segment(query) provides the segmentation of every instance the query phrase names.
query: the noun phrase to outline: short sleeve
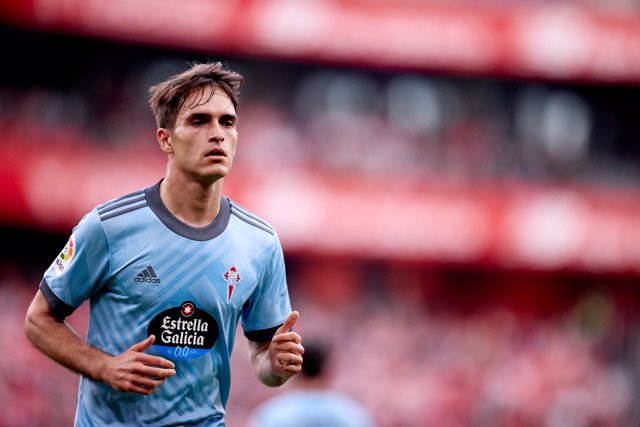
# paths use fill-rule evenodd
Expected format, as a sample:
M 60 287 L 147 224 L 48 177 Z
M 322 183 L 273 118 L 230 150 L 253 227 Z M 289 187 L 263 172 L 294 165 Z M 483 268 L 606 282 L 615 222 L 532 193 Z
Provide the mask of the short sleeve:
M 270 255 L 261 278 L 257 286 L 249 299 L 243 307 L 242 316 L 242 324 L 245 336 L 252 341 L 266 341 L 272 338 L 277 328 L 281 326 L 291 310 L 291 306 L 288 291 L 283 251 L 277 235 L 274 235 L 274 242 L 271 248 Z
M 87 214 L 74 229 L 68 241 L 63 249 L 46 271 L 40 284 L 40 288 L 48 302 L 51 306 L 56 317 L 63 319 L 70 314 L 92 295 L 103 286 L 109 273 L 110 259 L 108 240 L 95 208 L 91 213 Z

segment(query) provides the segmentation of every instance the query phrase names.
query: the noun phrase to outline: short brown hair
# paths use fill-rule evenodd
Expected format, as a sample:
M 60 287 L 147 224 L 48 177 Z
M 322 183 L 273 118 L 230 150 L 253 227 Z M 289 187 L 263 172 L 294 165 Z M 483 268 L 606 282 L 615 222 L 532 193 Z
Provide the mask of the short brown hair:
M 204 91 L 206 87 L 212 86 L 222 88 L 230 98 L 234 106 L 237 110 L 240 87 L 244 81 L 243 76 L 236 72 L 226 68 L 219 62 L 212 63 L 193 63 L 189 69 L 173 76 L 163 82 L 153 86 L 149 90 L 150 95 L 149 103 L 158 127 L 172 129 L 175 124 L 178 113 L 185 103 L 189 95 L 196 90 Z M 202 101 L 202 93 L 197 102 Z

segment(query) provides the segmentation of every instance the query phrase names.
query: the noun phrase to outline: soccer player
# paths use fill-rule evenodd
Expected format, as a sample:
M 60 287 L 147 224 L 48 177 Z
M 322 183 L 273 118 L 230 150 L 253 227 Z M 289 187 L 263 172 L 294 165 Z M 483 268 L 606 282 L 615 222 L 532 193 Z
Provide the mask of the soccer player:
M 25 318 L 26 337 L 47 356 L 81 375 L 75 425 L 224 426 L 225 407 L 230 389 L 230 357 L 238 321 L 250 343 L 250 360 L 256 376 L 267 386 L 279 386 L 300 371 L 304 349 L 299 335 L 291 330 L 300 315 L 290 307 L 282 249 L 276 232 L 270 225 L 223 195 L 223 180 L 231 169 L 237 145 L 237 103 L 243 76 L 217 63 L 196 64 L 150 89 L 150 105 L 157 123 L 156 139 L 167 158 L 165 176 L 154 185 L 99 205 L 83 217 L 73 231 L 65 247 L 46 271 Z M 86 300 L 90 300 L 90 318 L 86 342 L 63 320 Z
M 322 342 L 305 340 L 305 348 L 304 361 L 301 372 L 290 385 L 294 387 L 287 392 L 264 402 L 256 408 L 249 420 L 248 427 L 375 427 L 375 422 L 369 410 L 362 404 L 346 394 L 332 388 L 330 382 L 330 377 L 327 367 L 330 356 L 329 349 Z

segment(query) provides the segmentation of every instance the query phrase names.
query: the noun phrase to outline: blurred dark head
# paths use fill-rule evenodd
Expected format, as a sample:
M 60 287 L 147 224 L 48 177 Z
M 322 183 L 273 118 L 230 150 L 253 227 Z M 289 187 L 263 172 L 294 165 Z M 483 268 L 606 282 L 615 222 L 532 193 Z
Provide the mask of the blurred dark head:
M 329 350 L 328 346 L 317 341 L 305 342 L 303 344 L 305 351 L 303 357 L 303 362 L 301 370 L 301 375 L 310 378 L 314 378 L 323 375 L 327 359 L 329 354 Z

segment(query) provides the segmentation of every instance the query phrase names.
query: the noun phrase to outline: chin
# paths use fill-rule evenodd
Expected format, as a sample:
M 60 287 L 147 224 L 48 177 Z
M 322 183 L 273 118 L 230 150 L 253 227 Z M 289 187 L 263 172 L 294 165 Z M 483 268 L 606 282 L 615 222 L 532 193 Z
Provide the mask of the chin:
M 210 181 L 214 182 L 221 179 L 225 178 L 228 174 L 228 170 L 221 171 L 219 170 L 217 171 L 213 171 L 205 173 L 201 176 L 204 178 L 208 181 Z

